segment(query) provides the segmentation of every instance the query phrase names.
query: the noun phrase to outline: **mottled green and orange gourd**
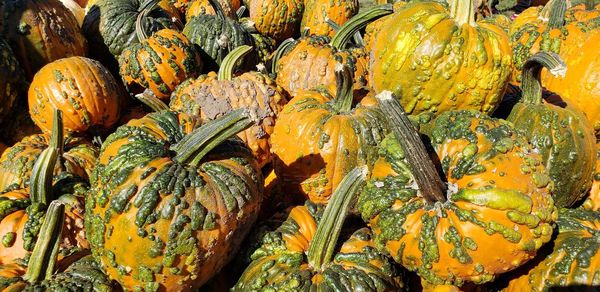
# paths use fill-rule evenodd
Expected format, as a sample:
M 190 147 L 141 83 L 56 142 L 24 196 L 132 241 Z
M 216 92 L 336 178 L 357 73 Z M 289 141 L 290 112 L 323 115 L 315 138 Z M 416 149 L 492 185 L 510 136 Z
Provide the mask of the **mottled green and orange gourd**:
M 435 152 L 430 156 L 418 133 L 403 111 L 398 99 L 388 91 L 376 96 L 393 132 L 380 144 L 379 159 L 374 165 L 371 177 L 358 200 L 358 209 L 373 231 L 376 247 L 387 252 L 399 263 L 433 285 L 462 285 L 466 282 L 483 283 L 493 280 L 496 275 L 515 269 L 535 256 L 538 249 L 551 238 L 557 214 L 550 191 L 553 183 L 546 173 L 539 155 L 534 153 L 527 140 L 508 122 L 488 117 L 481 112 L 461 110 L 442 113 L 434 122 L 428 137 Z M 439 161 L 442 170 L 436 170 L 434 161 Z M 440 176 L 441 172 L 445 176 L 446 184 Z
M 355 15 L 358 13 L 359 8 L 359 4 L 358 0 L 332 0 L 328 1 L 312 0 L 305 0 L 305 8 L 302 16 L 302 20 L 300 25 L 302 29 L 308 29 L 311 35 L 334 37 L 335 30 L 329 26 L 326 22 L 328 19 L 340 25 L 344 24 Z
M 336 90 L 336 79 L 335 69 L 337 64 L 341 63 L 352 68 L 355 92 L 363 91 L 368 82 L 367 61 L 367 53 L 361 48 L 349 49 L 349 42 L 357 31 L 364 27 L 369 23 L 392 12 L 392 5 L 382 5 L 364 11 L 355 16 L 339 29 L 333 38 L 318 36 L 304 36 L 296 41 L 287 41 L 281 44 L 275 53 L 272 63 L 273 67 L 272 72 L 276 74 L 276 82 L 293 97 L 303 90 L 312 90 L 323 85 L 333 94 Z
M 540 154 L 549 176 L 554 182 L 554 188 L 552 193 L 556 207 L 570 207 L 584 197 L 590 189 L 596 161 L 596 138 L 592 126 L 584 114 L 578 110 L 568 106 L 564 108 L 544 102 L 542 95 L 541 72 L 543 68 L 560 75 L 568 68 L 557 54 L 546 52 L 540 52 L 532 56 L 523 66 L 522 89 L 522 95 L 519 102 L 514 106 L 507 120 L 514 124 L 515 129 L 521 131 L 530 142 L 535 152 Z
M 247 0 L 245 1 L 249 11 L 250 20 L 254 22 L 254 26 L 259 33 L 272 38 L 279 42 L 289 38 L 296 37 L 300 32 L 300 25 L 305 8 L 305 4 L 303 0 Z
M 371 166 L 377 157 L 377 146 L 387 132 L 385 119 L 373 98 L 368 96 L 353 106 L 352 76 L 351 69 L 338 63 L 336 75 L 337 81 L 337 91 L 335 96 L 331 97 L 325 89 L 310 91 L 300 91 L 284 108 L 278 119 L 271 137 L 272 151 L 274 155 L 274 166 L 283 193 L 287 196 L 298 196 L 316 203 L 325 204 L 344 176 L 352 169 L 358 166 Z
M 389 257 L 375 249 L 370 230 L 366 228 L 359 229 L 352 233 L 346 241 L 341 243 L 340 236 L 345 219 L 356 194 L 364 183 L 367 168 L 358 168 L 349 172 L 340 184 L 327 207 L 308 202 L 303 206 L 296 206 L 291 210 L 287 219 L 278 229 L 263 235 L 262 244 L 251 256 L 252 261 L 231 291 L 401 291 L 408 291 L 402 272 L 395 267 Z
M 592 185 L 588 196 L 584 202 L 582 206 L 585 209 L 596 211 L 600 211 L 600 145 L 597 144 L 596 158 L 596 162 Z
M 104 141 L 91 183 L 93 187 L 86 199 L 86 231 L 93 254 L 109 277 L 119 282 L 125 290 L 143 289 L 147 291 L 189 291 L 199 288 L 224 266 L 235 254 L 240 244 L 256 219 L 262 199 L 263 178 L 257 163 L 251 152 L 240 139 L 229 139 L 254 123 L 247 110 L 239 109 L 220 118 L 206 123 L 190 132 L 185 129 L 176 113 L 169 111 L 151 113 L 140 119 L 135 119 L 120 127 Z M 125 249 L 124 246 L 135 246 L 135 249 Z
M 396 10 L 393 16 L 387 18 L 372 45 L 370 56 L 369 80 L 377 93 L 387 90 L 392 91 L 400 100 L 407 113 L 414 114 L 425 112 L 441 113 L 446 111 L 460 109 L 481 111 L 486 114 L 492 113 L 500 102 L 507 85 L 512 64 L 511 53 L 508 37 L 502 28 L 490 23 L 474 21 L 474 0 L 450 0 L 449 10 L 437 2 L 414 2 L 405 5 Z
M 248 46 L 240 46 L 232 51 L 224 60 L 218 73 L 212 72 L 195 79 L 191 79 L 181 84 L 173 94 L 171 98 L 170 109 L 182 114 L 184 124 L 191 127 L 195 122 L 212 120 L 239 108 L 247 108 L 254 112 L 258 119 L 255 125 L 237 135 L 249 146 L 261 167 L 271 162 L 271 153 L 269 139 L 278 116 L 287 102 L 288 98 L 284 92 L 268 75 L 255 71 L 251 71 L 235 76 L 233 74 L 236 64 L 240 64 L 253 49 Z

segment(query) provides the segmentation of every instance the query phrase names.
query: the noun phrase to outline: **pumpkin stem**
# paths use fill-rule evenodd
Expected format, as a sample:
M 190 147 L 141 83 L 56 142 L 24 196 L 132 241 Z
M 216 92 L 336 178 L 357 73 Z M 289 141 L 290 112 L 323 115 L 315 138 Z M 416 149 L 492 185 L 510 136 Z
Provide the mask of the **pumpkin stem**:
M 524 103 L 531 104 L 542 104 L 542 95 L 541 72 L 543 68 L 547 68 L 552 75 L 557 76 L 557 75 L 564 76 L 567 69 L 566 65 L 560 57 L 560 56 L 554 53 L 542 51 L 537 53 L 527 60 L 523 67 L 522 76 L 522 82 L 521 86 L 522 90 L 522 99 Z
M 594 10 L 595 6 L 595 0 L 586 0 L 585 3 L 585 7 L 587 11 L 589 11 Z
M 364 41 L 361 34 L 360 35 L 360 31 L 358 31 L 354 33 L 353 38 L 356 45 L 360 47 L 364 47 Z M 338 24 L 329 18 L 327 17 L 325 21 L 335 32 L 339 31 L 340 27 Z
M 226 18 L 225 14 L 221 5 L 218 1 L 219 0 L 208 0 L 209 3 L 213 8 L 218 18 L 224 21 Z M 234 20 L 238 21 L 237 20 L 237 16 L 233 16 L 236 18 Z
M 136 19 L 135 28 L 135 32 L 139 42 L 141 42 L 147 39 L 148 35 L 146 31 L 146 27 L 147 15 L 159 4 L 159 0 L 149 0 L 142 4 L 141 10 Z
M 171 146 L 171 150 L 177 153 L 173 160 L 193 167 L 197 167 L 204 156 L 217 146 L 227 139 L 246 129 L 255 123 L 256 117 L 253 116 L 251 110 L 245 109 L 238 109 L 214 120 L 208 122 L 193 131 L 176 144 Z
M 223 60 L 219 69 L 218 74 L 218 80 L 232 80 L 234 68 L 236 67 L 236 64 L 252 51 L 252 47 L 247 45 L 243 45 L 236 48 L 229 53 Z
M 236 11 L 236 15 L 238 19 L 242 18 L 247 9 L 246 6 L 240 6 L 240 8 Z
M 393 8 L 391 4 L 384 4 L 386 5 L 381 5 L 371 8 L 359 13 L 347 21 L 336 33 L 331 40 L 330 45 L 339 50 L 344 49 L 352 36 L 356 34 L 359 30 L 363 28 L 368 24 L 377 19 L 390 14 L 393 13 Z
M 365 181 L 367 172 L 367 168 L 364 166 L 355 168 L 346 175 L 337 187 L 326 207 L 307 252 L 308 263 L 312 268 L 320 271 L 330 262 L 345 220 L 349 210 L 357 194 Z
M 53 174 L 54 168 L 62 150 L 64 142 L 63 131 L 62 112 L 56 108 L 54 111 L 53 124 L 53 128 L 50 142 L 47 148 L 43 150 L 37 159 L 32 170 L 30 181 L 30 195 L 32 203 L 38 203 L 47 204 L 50 200 Z
M 569 1 L 559 0 L 550 0 L 544 7 L 541 12 L 539 18 L 543 21 L 548 21 L 548 27 L 552 29 L 560 28 L 564 26 L 565 21 L 565 17 L 566 11 L 570 3 L 566 3 Z
M 348 112 L 352 109 L 353 95 L 353 75 L 349 67 L 342 64 L 338 63 L 335 68 L 336 84 L 336 94 L 334 102 L 336 109 L 340 112 Z
M 49 206 L 40 230 L 39 236 L 31 255 L 28 263 L 28 267 L 24 279 L 31 283 L 36 283 L 45 279 L 49 279 L 53 274 L 59 250 L 59 246 L 61 241 L 62 235 L 63 224 L 65 217 L 65 207 L 60 201 L 53 201 Z
M 156 112 L 169 109 L 169 107 L 161 100 L 150 90 L 149 89 L 145 89 L 142 93 L 138 94 L 135 95 L 136 98 L 146 106 L 153 110 L 155 112 Z
M 389 91 L 384 91 L 376 96 L 380 108 L 385 116 L 394 136 L 405 152 L 406 159 L 411 168 L 414 179 L 421 194 L 429 203 L 442 202 L 446 202 L 446 186 L 437 171 L 435 166 L 431 160 L 418 132 L 409 119 L 397 98 Z
M 471 26 L 476 26 L 475 17 L 475 5 L 472 0 L 451 0 L 448 1 L 450 12 L 450 16 L 460 25 L 467 24 Z
M 293 38 L 289 38 L 285 40 L 284 40 L 275 51 L 271 60 L 271 73 L 276 75 L 277 71 L 277 66 L 280 59 L 282 57 L 289 52 L 289 51 L 296 42 Z

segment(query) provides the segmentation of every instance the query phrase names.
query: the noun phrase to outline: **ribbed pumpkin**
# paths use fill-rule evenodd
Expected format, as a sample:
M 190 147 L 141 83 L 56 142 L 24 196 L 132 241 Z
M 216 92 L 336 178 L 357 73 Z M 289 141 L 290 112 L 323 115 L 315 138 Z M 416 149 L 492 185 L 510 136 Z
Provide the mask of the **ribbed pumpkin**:
M 513 123 L 516 129 L 522 132 L 531 143 L 535 152 L 541 154 L 543 162 L 550 177 L 554 182 L 554 188 L 552 193 L 556 207 L 569 207 L 584 197 L 589 191 L 596 162 L 596 139 L 593 129 L 584 114 L 575 109 L 563 108 L 543 102 L 540 75 L 543 68 L 556 73 L 564 72 L 567 68 L 558 55 L 546 52 L 540 52 L 531 57 L 524 65 L 523 69 L 521 101 L 514 106 L 507 120 Z
M 216 13 L 214 9 L 210 4 L 208 0 L 194 0 L 186 4 L 185 16 L 187 23 L 194 17 L 202 14 L 206 14 L 215 15 Z M 236 13 L 241 6 L 240 0 L 218 0 L 223 10 L 225 16 L 230 17 L 236 16 Z
M 237 17 L 231 19 L 225 15 L 221 6 L 217 0 L 208 0 L 212 6 L 216 11 L 216 15 L 211 15 L 203 14 L 192 18 L 185 26 L 183 32 L 191 42 L 197 45 L 200 49 L 200 53 L 205 66 L 205 71 L 217 71 L 223 60 L 227 54 L 237 47 L 244 45 L 252 45 L 252 38 L 249 33 L 242 24 L 237 21 Z
M 302 206 L 295 207 L 290 211 L 288 219 L 276 230 L 265 235 L 262 240 L 262 245 L 251 256 L 253 261 L 247 268 L 232 291 L 399 291 L 406 290 L 400 271 L 395 268 L 390 258 L 375 249 L 371 233 L 367 228 L 358 229 L 340 246 L 340 236 L 344 222 L 354 196 L 365 181 L 366 168 L 352 170 L 337 188 L 329 205 L 325 208 L 309 202 Z
M 195 78 L 200 74 L 202 63 L 199 53 L 182 33 L 171 29 L 163 29 L 148 37 L 139 23 L 138 38 L 140 42 L 127 47 L 119 57 L 120 73 L 128 90 L 132 94 L 138 94 L 147 89 L 160 99 L 167 102 L 171 94 L 179 84 L 189 78 Z
M 368 24 L 365 28 L 365 32 L 363 37 L 364 39 L 364 46 L 367 53 L 372 51 L 373 44 L 377 38 L 379 33 L 383 27 L 383 25 L 387 19 L 393 17 L 393 13 L 380 18 Z M 394 11 L 401 8 L 407 2 L 399 1 L 394 3 L 393 8 Z
M 272 161 L 271 157 L 269 140 L 279 114 L 287 102 L 287 96 L 281 88 L 277 86 L 273 80 L 266 75 L 255 71 L 247 72 L 234 77 L 233 72 L 235 65 L 242 62 L 244 56 L 250 52 L 251 47 L 242 46 L 233 50 L 224 60 L 218 74 L 212 72 L 196 79 L 184 82 L 172 95 L 170 108 L 175 111 L 193 119 L 183 121 L 187 124 L 191 123 L 198 118 L 202 121 L 211 120 L 221 116 L 235 109 L 248 108 L 255 112 L 259 119 L 257 123 L 247 130 L 239 133 L 238 136 L 249 146 L 261 167 Z
M 431 125 L 429 139 L 436 152 L 432 161 L 418 134 L 404 113 L 397 99 L 388 91 L 377 96 L 382 110 L 388 119 L 393 134 L 384 139 L 379 152 L 380 157 L 373 167 L 370 180 L 359 198 L 358 208 L 364 220 L 371 226 L 377 247 L 388 252 L 397 262 L 412 271 L 416 271 L 424 280 L 434 285 L 461 285 L 466 281 L 481 283 L 493 280 L 496 275 L 512 270 L 535 256 L 538 249 L 551 239 L 556 212 L 550 192 L 552 182 L 546 173 L 538 155 L 533 152 L 527 140 L 506 121 L 490 118 L 477 111 L 451 111 L 441 114 Z M 433 161 L 438 161 L 447 180 L 447 185 L 442 181 Z
M 24 75 L 23 71 L 15 57 L 8 43 L 0 36 L 0 92 L 3 94 L 0 94 L 0 123 L 2 123 L 12 112 L 17 100 L 24 92 L 24 88 L 26 87 Z
M 110 129 L 118 120 L 124 96 L 124 90 L 107 69 L 97 61 L 83 57 L 71 57 L 55 61 L 43 67 L 35 76 L 30 86 L 28 96 L 30 114 L 33 120 L 44 132 L 48 132 L 52 127 L 52 109 L 58 109 L 64 112 L 64 129 L 68 132 L 82 133 L 88 131 L 94 134 L 103 133 Z
M 250 15 L 250 19 L 253 21 L 258 32 L 264 35 L 272 38 L 279 42 L 292 37 L 296 37 L 300 31 L 300 25 L 305 7 L 305 1 L 301 0 L 246 0 L 245 2 L 248 8 Z
M 326 22 L 327 18 L 340 25 L 344 24 L 358 12 L 359 5 L 358 0 L 333 0 L 329 1 L 311 0 L 306 0 L 304 12 L 302 17 L 301 26 L 304 29 L 308 29 L 311 35 L 316 35 L 333 36 L 335 32 Z
M 149 34 L 165 28 L 175 28 L 181 24 L 179 13 L 175 8 L 165 3 L 158 0 L 97 0 L 90 8 L 85 17 L 82 28 L 91 48 L 90 55 L 95 59 L 99 60 L 112 72 L 117 75 L 119 71 L 117 59 L 121 54 L 125 48 L 134 43 L 140 42 L 136 33 L 136 24 L 139 18 L 145 31 Z
M 407 113 L 414 114 L 425 112 L 441 113 L 445 111 L 459 109 L 478 110 L 488 114 L 494 111 L 500 102 L 508 81 L 511 65 L 511 52 L 507 35 L 501 28 L 489 23 L 474 22 L 474 7 L 473 0 L 451 0 L 449 9 L 435 2 L 415 2 L 404 5 L 385 21 L 372 46 L 370 62 L 370 80 L 377 94 L 385 90 L 391 90 L 400 100 Z
M 541 261 L 524 275 L 510 281 L 508 287 L 502 291 L 508 292 L 517 291 L 595 291 L 600 284 L 598 273 L 600 269 L 600 249 L 598 243 L 600 239 L 600 213 L 592 211 L 577 209 L 561 209 L 557 220 L 558 234 L 554 240 L 551 253 L 546 255 Z
M 595 171 L 593 175 L 593 180 L 591 188 L 589 192 L 588 199 L 587 197 L 583 204 L 583 208 L 594 211 L 600 211 L 600 145 L 597 145 Z
M 61 245 L 65 248 L 81 247 L 86 248 L 88 244 L 83 232 L 83 201 L 81 195 L 87 192 L 87 184 L 77 177 L 65 176 L 62 180 L 58 179 L 53 186 L 52 182 L 53 178 L 52 172 L 62 149 L 62 122 L 59 114 L 55 114 L 56 125 L 50 144 L 39 156 L 32 171 L 29 188 L 18 189 L 0 194 L 0 237 L 2 241 L 2 248 L 0 248 L 0 265 L 17 262 L 29 254 L 40 237 L 38 235 L 40 227 L 44 220 L 47 207 L 52 202 L 59 202 L 65 206 L 67 214 L 61 221 L 66 222 L 61 226 L 65 230 L 61 236 Z
M 217 273 L 234 255 L 244 237 L 257 217 L 262 198 L 263 178 L 256 162 L 251 153 L 239 139 L 227 139 L 254 123 L 246 110 L 237 110 L 201 126 L 190 133 L 183 126 L 174 112 L 164 111 L 149 114 L 120 127 L 105 140 L 92 179 L 92 188 L 86 200 L 86 230 L 93 254 L 111 279 L 115 279 L 127 290 L 137 289 L 167 291 L 187 291 L 196 289 Z M 122 248 L 135 245 L 134 249 Z
M 357 166 L 372 165 L 376 157 L 376 147 L 386 133 L 385 119 L 372 97 L 366 97 L 353 107 L 352 79 L 350 69 L 340 64 L 336 73 L 338 86 L 334 97 L 330 96 L 324 89 L 312 91 L 301 91 L 285 106 L 277 121 L 271 138 L 272 152 L 275 156 L 274 167 L 285 196 L 301 195 L 316 203 L 327 203 L 333 191 L 349 171 Z
M 86 51 L 85 39 L 73 14 L 57 0 L 4 0 L 0 6 L 0 33 L 8 42 L 25 72 L 29 81 L 39 69 L 48 63 L 61 58 L 85 55 Z
M 335 93 L 336 87 L 335 71 L 336 65 L 340 62 L 350 67 L 354 75 L 354 90 L 361 91 L 367 84 L 367 65 L 366 55 L 361 49 L 353 50 L 347 49 L 348 43 L 355 33 L 372 21 L 392 12 L 391 4 L 377 7 L 364 11 L 342 26 L 331 40 L 327 37 L 305 36 L 294 42 L 284 42 L 278 49 L 273 60 L 274 71 L 277 75 L 276 82 L 293 97 L 301 90 L 310 90 L 323 85 Z

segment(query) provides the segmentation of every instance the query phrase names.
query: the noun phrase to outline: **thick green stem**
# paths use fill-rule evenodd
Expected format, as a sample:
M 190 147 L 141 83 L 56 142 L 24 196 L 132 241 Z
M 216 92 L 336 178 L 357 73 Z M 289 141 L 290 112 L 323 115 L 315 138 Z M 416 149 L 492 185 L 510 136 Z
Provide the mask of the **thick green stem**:
M 384 114 L 393 133 L 396 139 L 401 146 L 405 153 L 405 157 L 412 170 L 412 174 L 420 192 L 427 202 L 432 203 L 446 201 L 446 187 L 428 153 L 416 129 L 409 119 L 397 98 L 389 91 L 385 91 L 376 96 L 380 108 Z
M 377 6 L 359 13 L 346 22 L 337 32 L 332 39 L 330 43 L 333 47 L 339 50 L 345 49 L 346 46 L 351 38 L 361 29 L 373 21 L 377 19 L 390 14 L 393 13 L 393 8 L 391 4 L 386 4 L 384 5 Z
M 152 90 L 147 89 L 142 92 L 142 93 L 135 95 L 136 98 L 145 105 L 151 109 L 155 112 L 156 112 L 169 109 L 169 107 L 161 100 L 151 91 Z
M 277 72 L 277 66 L 280 59 L 282 57 L 287 53 L 292 46 L 296 44 L 296 42 L 293 38 L 289 38 L 285 40 L 284 40 L 275 51 L 271 60 L 271 74 L 276 74 Z
M 242 18 L 247 9 L 246 6 L 240 6 L 240 8 L 236 11 L 236 15 L 238 18 L 238 19 Z
M 521 87 L 522 91 L 522 101 L 527 104 L 542 104 L 542 95 L 541 72 L 543 68 L 547 68 L 552 75 L 557 76 L 557 75 L 564 76 L 567 69 L 566 65 L 560 57 L 559 55 L 551 52 L 538 52 L 529 59 L 528 59 L 524 65 L 522 73 L 522 83 Z
M 40 229 L 39 236 L 28 263 L 28 267 L 24 279 L 32 283 L 36 283 L 43 280 L 48 279 L 52 276 L 55 267 L 62 235 L 63 223 L 65 219 L 65 208 L 63 204 L 57 201 L 53 201 L 49 206 L 45 216 L 44 221 Z
M 366 178 L 367 171 L 367 167 L 357 167 L 350 171 L 343 179 L 337 187 L 326 207 L 322 217 L 318 225 L 308 250 L 307 255 L 309 265 L 315 270 L 320 271 L 330 262 L 335 248 L 338 243 L 338 238 L 342 229 L 343 224 L 351 206 L 364 183 Z
M 551 0 L 547 2 L 540 13 L 540 20 L 548 22 L 548 27 L 552 29 L 560 28 L 564 26 L 565 22 L 565 17 L 566 11 L 569 5 L 566 0 Z
M 336 110 L 340 112 L 348 112 L 352 109 L 353 97 L 353 73 L 348 65 L 346 66 L 338 62 L 335 69 L 336 83 L 336 94 L 334 102 Z
M 146 27 L 147 15 L 159 4 L 159 0 L 149 0 L 144 2 L 138 15 L 136 19 L 135 28 L 135 32 L 139 42 L 141 42 L 147 39 L 148 35 L 146 31 Z
M 360 47 L 364 47 L 364 41 L 361 34 L 360 35 L 360 31 L 357 31 L 353 36 L 354 41 L 357 46 Z M 337 32 L 341 28 L 337 23 L 332 20 L 328 18 L 326 18 L 325 22 L 335 31 Z
M 475 5 L 473 0 L 449 0 L 448 2 L 451 16 L 458 24 L 462 25 L 467 24 L 471 26 L 476 26 L 475 17 Z
M 243 45 L 236 48 L 229 53 L 223 60 L 219 69 L 218 74 L 218 80 L 231 80 L 233 77 L 233 73 L 234 69 L 239 62 L 247 55 L 251 52 L 253 48 L 247 45 Z
M 193 131 L 176 144 L 170 148 L 177 153 L 173 160 L 193 167 L 197 167 L 204 156 L 217 146 L 227 139 L 248 128 L 255 123 L 254 118 L 251 114 L 251 110 L 245 109 L 238 109 L 214 120 L 210 121 Z
M 217 16 L 218 17 L 222 20 L 224 21 L 226 18 L 225 14 L 221 5 L 218 1 L 219 0 L 208 0 L 209 3 L 213 8 Z M 237 20 L 237 17 L 236 19 L 233 20 Z
M 585 6 L 586 10 L 590 11 L 595 9 L 596 1 L 594 0 L 586 0 L 585 2 Z
M 46 204 L 50 201 L 53 173 L 56 163 L 62 151 L 64 142 L 63 135 L 62 111 L 55 109 L 54 111 L 53 124 L 53 128 L 49 144 L 47 148 L 43 150 L 37 159 L 32 170 L 30 181 L 30 195 L 32 203 L 39 203 Z

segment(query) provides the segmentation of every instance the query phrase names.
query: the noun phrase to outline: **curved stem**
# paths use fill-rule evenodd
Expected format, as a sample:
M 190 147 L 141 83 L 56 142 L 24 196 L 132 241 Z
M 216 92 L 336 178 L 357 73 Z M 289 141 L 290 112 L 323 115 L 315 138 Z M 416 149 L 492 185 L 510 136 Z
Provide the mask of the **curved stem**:
M 169 107 L 161 100 L 150 90 L 149 89 L 145 89 L 142 93 L 135 95 L 136 99 L 137 99 L 155 112 L 156 112 L 169 109 Z
M 213 149 L 227 139 L 248 128 L 255 123 L 256 117 L 252 115 L 251 111 L 247 109 L 238 109 L 214 120 L 210 121 L 193 131 L 176 144 L 170 148 L 177 153 L 174 159 L 180 163 L 190 165 L 188 166 L 197 167 L 204 156 Z
M 587 11 L 590 11 L 595 9 L 595 0 L 586 0 L 585 2 L 585 6 Z
M 352 204 L 357 194 L 364 183 L 366 178 L 367 171 L 367 167 L 357 167 L 350 171 L 343 179 L 337 187 L 326 207 L 311 242 L 307 253 L 308 263 L 313 268 L 320 271 L 331 261 L 334 249 L 338 243 L 338 238 L 341 232 L 345 219 Z
M 293 38 L 289 38 L 285 40 L 284 40 L 275 51 L 271 60 L 271 73 L 276 75 L 277 71 L 277 66 L 280 58 L 283 57 L 296 42 Z
M 336 94 L 334 102 L 336 109 L 340 112 L 348 112 L 352 109 L 353 95 L 353 78 L 352 73 L 349 67 L 342 64 L 338 63 L 335 68 L 336 84 Z
M 141 42 L 147 39 L 148 35 L 145 29 L 145 24 L 147 16 L 159 3 L 159 0 L 148 0 L 142 5 L 141 10 L 138 15 L 136 19 L 135 28 L 135 32 L 139 42 Z
M 218 74 L 218 80 L 231 80 L 233 77 L 233 72 L 236 64 L 252 51 L 252 47 L 247 45 L 243 45 L 236 48 L 229 53 L 223 60 L 219 69 Z
M 528 59 L 524 65 L 522 73 L 522 82 L 521 86 L 522 92 L 522 102 L 529 104 L 542 104 L 542 95 L 541 72 L 543 68 L 547 68 L 551 74 L 564 76 L 567 69 L 566 65 L 560 57 L 559 55 L 551 52 L 538 52 L 529 59 Z
M 565 16 L 567 8 L 567 1 L 560 0 L 556 0 L 552 2 L 546 4 L 550 5 L 548 17 L 548 27 L 554 29 L 563 27 L 565 23 Z
M 218 1 L 219 0 L 208 0 L 209 3 L 213 8 L 216 14 L 221 20 L 225 20 L 226 18 L 225 14 L 221 5 Z M 237 17 L 236 19 L 233 20 L 237 20 Z
M 62 151 L 64 142 L 63 137 L 63 131 L 62 112 L 56 108 L 54 111 L 52 135 L 48 147 L 41 152 L 34 165 L 30 180 L 30 195 L 32 203 L 38 203 L 47 204 L 50 200 L 52 183 L 53 171 L 59 156 Z
M 29 260 L 27 271 L 24 278 L 31 283 L 35 283 L 51 277 L 53 273 L 57 258 L 62 235 L 63 224 L 65 217 L 65 208 L 63 204 L 57 201 L 53 201 L 49 206 L 46 212 L 44 220 L 40 230 L 39 236 Z
M 475 17 L 475 5 L 472 0 L 450 0 L 449 3 L 450 10 L 450 14 L 457 23 L 461 25 L 467 24 L 471 26 L 476 26 Z
M 242 18 L 247 9 L 245 5 L 244 7 L 243 5 L 236 11 L 236 15 L 238 19 Z
M 393 13 L 393 8 L 391 4 L 386 4 L 371 8 L 360 13 L 353 17 L 344 24 L 337 32 L 332 39 L 330 43 L 332 46 L 339 50 L 344 49 L 352 36 L 371 22 L 386 15 Z
M 361 34 L 360 35 L 360 31 L 357 31 L 353 36 L 354 41 L 356 45 L 360 47 L 364 47 L 364 41 Z M 339 25 L 329 18 L 326 18 L 325 22 L 335 31 L 339 31 L 340 27 Z
M 405 157 L 412 170 L 415 181 L 421 194 L 428 203 L 442 202 L 446 202 L 446 186 L 439 175 L 420 137 L 418 132 L 408 118 L 397 98 L 389 91 L 385 91 L 376 96 L 380 108 L 384 114 L 393 133 L 396 139 L 405 151 Z

